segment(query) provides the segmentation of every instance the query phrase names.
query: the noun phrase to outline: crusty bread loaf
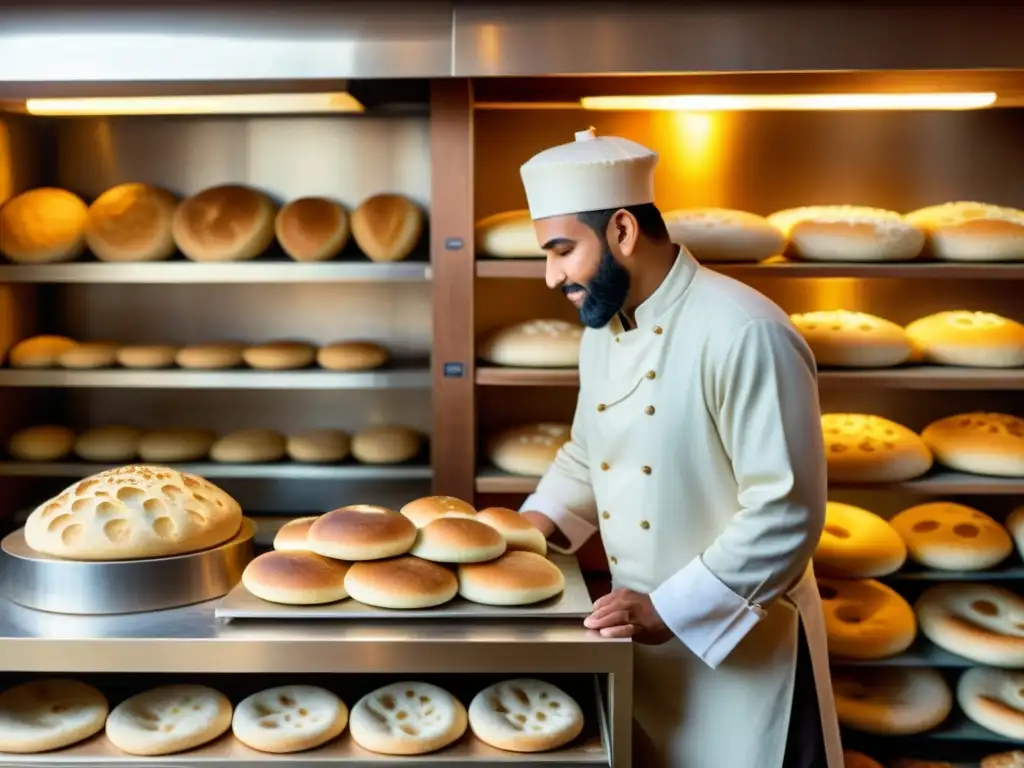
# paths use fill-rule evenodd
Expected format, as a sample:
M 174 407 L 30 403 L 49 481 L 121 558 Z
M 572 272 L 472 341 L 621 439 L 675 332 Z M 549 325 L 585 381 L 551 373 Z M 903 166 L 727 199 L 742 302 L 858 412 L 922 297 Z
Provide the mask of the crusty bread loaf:
M 0 207 L 0 253 L 14 263 L 35 264 L 70 262 L 80 256 L 85 250 L 84 230 L 88 213 L 87 205 L 74 194 L 63 189 L 43 187 L 24 192 L 11 198 Z
M 410 461 L 420 454 L 422 446 L 422 437 L 415 429 L 399 426 L 380 426 L 363 429 L 353 437 L 350 448 L 352 455 L 357 461 L 367 464 L 398 464 Z
M 275 231 L 277 239 L 285 253 L 296 262 L 321 262 L 333 259 L 343 250 L 349 239 L 350 231 L 348 213 L 337 201 L 319 197 L 307 197 L 291 201 L 280 209 L 275 219 Z
M 412 610 L 437 606 L 449 602 L 457 594 L 458 584 L 455 575 L 442 565 L 406 555 L 388 559 L 355 562 L 346 578 L 346 586 L 353 599 L 370 606 L 387 609 Z
M 319 516 L 306 516 L 290 520 L 279 529 L 273 542 L 273 548 L 278 551 L 310 551 L 307 542 L 309 529 Z
M 891 526 L 902 537 L 913 560 L 928 568 L 951 571 L 978 571 L 993 567 L 1005 560 L 1013 552 L 1013 542 L 1009 534 L 997 521 L 978 510 L 958 503 L 941 501 L 915 505 L 900 512 L 891 519 Z
M 158 466 L 135 465 L 108 470 L 79 481 L 36 508 L 28 517 L 25 527 L 26 542 L 33 549 L 44 554 L 72 560 L 129 560 L 174 556 L 213 547 L 235 537 L 243 523 L 240 505 L 223 490 L 201 477 Z
M 508 606 L 528 605 L 544 601 L 559 594 L 564 590 L 565 580 L 561 570 L 549 560 L 533 552 L 511 551 L 490 562 L 460 565 L 458 570 L 459 594 L 469 601 L 487 605 Z
M 916 667 L 854 668 L 839 668 L 832 670 L 832 679 L 837 715 L 841 725 L 866 733 L 889 736 L 907 736 L 929 731 L 943 722 L 952 710 L 953 700 L 952 692 L 943 677 L 934 669 Z
M 1024 740 L 1024 672 L 977 667 L 968 670 L 961 676 L 957 684 L 957 702 L 965 715 L 983 728 L 1017 742 Z
M 864 754 L 849 750 L 843 750 L 843 757 L 844 760 L 842 768 L 884 768 L 881 764 Z
M 543 319 L 527 321 L 503 328 L 488 338 L 480 345 L 478 354 L 482 360 L 498 365 L 524 367 L 551 368 L 573 368 L 579 365 L 579 352 L 583 329 L 579 326 L 562 320 Z
M 475 251 L 481 255 L 500 258 L 543 258 L 545 254 L 540 247 L 529 211 L 524 209 L 518 209 L 490 215 L 476 222 L 475 229 Z
M 869 511 L 852 505 L 831 501 L 826 504 L 826 518 L 822 534 L 814 554 L 815 572 L 821 576 L 857 579 L 881 577 L 895 572 L 904 564 L 907 554 L 907 548 L 902 538 L 884 519 Z
M 744 211 L 720 208 L 694 208 L 667 211 L 663 216 L 672 242 L 685 247 L 699 262 L 757 262 L 784 252 L 786 245 L 786 236 L 764 217 Z
M 268 370 L 288 370 L 306 368 L 313 364 L 317 355 L 317 348 L 307 342 L 283 340 L 264 343 L 245 348 L 242 354 L 244 362 L 252 368 Z
M 0 693 L 0 753 L 29 754 L 48 752 L 70 746 L 86 739 L 103 730 L 109 709 L 108 702 L 101 692 L 92 686 L 75 680 L 65 679 L 38 679 L 12 687 Z
M 185 200 L 177 207 L 173 220 L 173 237 L 178 248 L 188 259 L 199 262 L 225 262 L 251 260 L 266 251 L 274 240 L 275 204 L 263 193 L 243 185 L 224 185 L 207 189 Z
M 411 550 L 411 554 L 425 560 L 441 563 L 476 563 L 490 561 L 502 555 L 506 549 L 505 540 L 495 528 L 473 519 L 452 516 L 439 518 L 420 528 L 416 541 Z
M 41 335 L 25 339 L 15 344 L 8 353 L 8 364 L 13 368 L 34 369 L 56 367 L 60 356 L 77 345 L 75 341 L 66 337 L 54 335 Z
M 496 683 L 479 692 L 472 700 L 468 712 L 469 727 L 478 739 L 496 748 L 516 753 L 534 753 L 557 749 L 573 741 L 582 731 L 584 724 L 583 712 L 577 702 L 562 690 L 546 681 L 520 678 Z
M 89 249 L 98 260 L 110 262 L 149 262 L 167 259 L 175 252 L 175 246 L 172 230 L 173 217 L 179 202 L 175 196 L 166 190 L 143 183 L 125 183 L 109 189 L 93 202 L 89 208 L 84 230 L 85 238 Z
M 978 582 L 951 582 L 929 588 L 916 600 L 915 609 L 922 633 L 935 644 L 948 651 L 981 664 L 1002 667 L 1024 667 L 1024 598 L 1006 589 Z
M 906 333 L 922 360 L 935 364 L 991 368 L 1007 368 L 1024 366 L 1024 324 L 991 313 L 955 310 L 941 312 L 918 319 L 906 326 Z
M 906 220 L 924 230 L 928 237 L 928 249 L 935 258 L 948 261 L 971 262 L 1003 262 L 1024 260 L 1024 211 L 985 203 L 958 201 L 919 209 L 906 215 Z
M 57 425 L 38 425 L 16 431 L 11 437 L 8 444 L 8 451 L 12 458 L 21 461 L 58 461 L 70 455 L 74 447 L 75 435 L 70 429 Z
M 135 369 L 161 369 L 173 367 L 179 349 L 171 345 L 130 345 L 121 347 L 116 350 L 115 357 L 116 362 L 123 367 Z
M 412 522 L 397 512 L 383 507 L 371 505 L 351 505 L 331 511 L 319 517 L 310 528 L 307 540 L 311 550 L 327 557 L 348 561 L 373 560 L 394 557 L 409 552 L 416 540 L 417 530 Z
M 460 739 L 467 729 L 467 715 L 464 705 L 448 692 L 436 686 L 425 683 L 402 681 L 385 686 L 367 694 L 358 701 L 351 711 L 349 728 L 353 741 L 364 749 L 380 754 L 406 756 L 425 754 L 442 749 Z
M 883 262 L 908 261 L 916 258 L 922 251 L 925 241 L 924 233 L 896 212 L 869 207 L 840 205 L 836 206 L 811 206 L 780 211 L 768 217 L 768 221 L 787 236 L 789 241 L 788 254 L 810 261 L 851 262 Z
M 286 443 L 286 453 L 292 461 L 307 463 L 334 463 L 344 461 L 349 455 L 351 440 L 345 431 L 334 429 L 316 429 L 289 436 Z
M 213 370 L 226 369 L 238 367 L 244 362 L 243 353 L 245 346 L 237 342 L 224 341 L 184 346 L 176 355 L 176 363 L 181 367 L 190 369 Z
M 851 580 L 819 579 L 819 584 L 830 656 L 851 659 L 881 659 L 896 655 L 907 649 L 915 639 L 917 630 L 914 612 L 909 603 L 893 589 L 873 579 Z
M 542 532 L 535 527 L 519 513 L 511 509 L 496 507 L 490 507 L 480 511 L 476 516 L 477 520 L 493 527 L 501 533 L 506 542 L 508 550 L 519 550 L 531 552 L 541 555 L 547 555 L 547 542 Z
M 322 688 L 308 685 L 287 685 L 257 692 L 242 700 L 235 709 L 232 721 L 232 730 L 236 739 L 248 747 L 263 752 L 277 754 L 293 753 L 316 748 L 339 736 L 344 730 L 348 721 L 348 708 L 335 694 Z
M 60 367 L 70 369 L 98 369 L 111 367 L 116 365 L 118 345 L 108 342 L 81 342 L 67 349 L 58 356 L 57 362 Z
M 508 429 L 495 436 L 490 442 L 488 453 L 490 460 L 498 469 L 511 474 L 540 477 L 546 472 L 562 445 L 570 439 L 570 428 L 569 424 L 539 423 Z
M 106 723 L 106 736 L 113 745 L 122 751 L 133 755 L 154 756 L 174 754 L 193 749 L 216 739 L 231 727 L 232 707 L 230 701 L 221 693 L 205 686 L 188 684 L 158 687 L 124 700 L 111 711 Z
M 347 371 L 368 370 L 382 367 L 388 363 L 389 357 L 388 349 L 380 345 L 370 342 L 347 341 L 332 343 L 320 348 L 317 354 L 317 365 L 328 370 Z
M 939 463 L 951 469 L 982 475 L 1017 477 L 1024 477 L 1024 419 L 1001 413 L 972 412 L 950 416 L 931 423 L 922 432 L 921 437 Z
M 807 342 L 819 367 L 832 367 L 878 368 L 895 366 L 907 362 L 911 355 L 912 347 L 903 328 L 887 320 L 866 313 L 843 310 L 829 310 L 795 314 L 791 315 L 791 321 Z
M 911 430 L 890 420 L 871 415 L 839 413 L 828 413 L 821 416 L 829 480 L 841 482 L 901 482 L 924 475 L 932 466 L 932 456 L 922 439 Z
M 140 459 L 145 462 L 156 463 L 175 463 L 201 460 L 208 457 L 216 436 L 212 431 L 203 429 L 174 428 L 170 429 L 145 431 L 139 439 L 138 450 Z
M 419 243 L 425 229 L 425 218 L 423 210 L 411 200 L 401 195 L 391 194 L 381 194 L 370 197 L 359 205 L 353 213 L 351 219 L 352 234 L 360 250 L 371 260 L 377 262 L 394 262 L 406 259 Z
M 138 447 L 142 432 L 134 427 L 112 425 L 87 430 L 79 435 L 74 443 L 74 453 L 84 461 L 113 464 L 132 462 L 138 458 Z
M 474 518 L 477 513 L 473 506 L 459 499 L 448 496 L 429 496 L 413 500 L 401 508 L 400 513 L 411 520 L 418 528 L 422 528 L 437 519 L 447 516 Z
M 261 463 L 279 461 L 285 458 L 286 439 L 282 434 L 270 429 L 255 428 L 239 430 L 222 436 L 215 441 L 210 449 L 210 457 L 213 461 L 227 463 Z
M 248 564 L 243 572 L 242 583 L 251 594 L 265 601 L 289 605 L 311 605 L 332 603 L 345 599 L 348 595 L 345 585 L 345 578 L 350 565 L 308 551 L 296 550 L 275 550 L 259 555 Z

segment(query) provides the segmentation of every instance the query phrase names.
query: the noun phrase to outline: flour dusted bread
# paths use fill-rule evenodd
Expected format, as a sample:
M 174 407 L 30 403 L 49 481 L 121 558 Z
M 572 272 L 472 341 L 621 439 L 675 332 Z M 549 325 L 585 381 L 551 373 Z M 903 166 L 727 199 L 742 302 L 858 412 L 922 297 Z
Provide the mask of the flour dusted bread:
M 908 648 L 916 637 L 917 626 L 913 610 L 907 601 L 891 588 L 873 579 L 857 580 L 837 580 L 819 579 L 819 591 L 821 595 L 830 655 L 852 659 L 882 659 L 899 654 Z
M 77 342 L 69 338 L 56 335 L 41 335 L 25 339 L 15 344 L 8 353 L 8 365 L 13 368 L 26 369 L 33 369 L 52 368 L 56 366 L 61 355 L 76 346 Z
M 398 464 L 410 461 L 419 455 L 422 447 L 422 436 L 415 429 L 399 426 L 378 426 L 362 430 L 353 437 L 351 444 L 351 453 L 357 461 L 367 464 Z
M 977 202 L 959 201 L 919 209 L 906 215 L 905 219 L 925 231 L 928 237 L 928 250 L 936 259 L 963 262 L 1004 262 L 1024 260 L 1024 211 L 1012 208 Z
M 298 262 L 319 262 L 333 259 L 343 250 L 349 239 L 350 232 L 348 212 L 337 202 L 323 197 L 307 197 L 291 201 L 280 209 L 275 219 L 275 231 L 278 242 L 289 257 Z
M 1024 324 L 989 312 L 956 310 L 936 313 L 916 320 L 906 327 L 906 333 L 916 351 L 924 361 L 942 365 L 989 368 L 1008 368 L 1024 366 Z
M 780 211 L 768 217 L 768 222 L 788 236 L 790 254 L 809 261 L 852 262 L 891 262 L 912 260 L 920 254 L 925 244 L 925 236 L 922 230 L 907 221 L 898 212 L 863 206 L 833 205 L 802 207 Z
M 111 425 L 87 430 L 79 435 L 74 441 L 74 453 L 84 461 L 103 463 L 123 463 L 132 461 L 138 458 L 138 447 L 142 432 L 135 427 Z
M 307 540 L 311 550 L 324 556 L 346 561 L 374 560 L 398 556 L 409 552 L 416 540 L 417 529 L 411 521 L 399 513 L 384 507 L 372 505 L 351 505 L 331 511 L 319 517 L 310 528 Z
M 819 366 L 829 367 L 879 368 L 899 365 L 909 361 L 913 348 L 903 328 L 887 320 L 866 313 L 843 310 L 828 310 L 791 315 L 791 321 L 808 344 Z
M 557 687 L 545 681 L 534 679 L 511 679 L 488 686 L 473 698 L 468 709 L 469 728 L 478 739 L 491 746 L 511 752 L 530 753 L 554 750 L 571 742 L 581 733 L 584 723 L 582 710 L 574 699 Z
M 882 669 L 854 668 L 833 668 L 832 679 L 837 715 L 841 725 L 875 735 L 902 736 L 924 733 L 940 725 L 950 713 L 953 703 L 952 692 L 942 676 L 934 669 L 889 667 Z
M 69 191 L 57 188 L 43 187 L 24 192 L 11 198 L 0 207 L 0 253 L 14 263 L 35 264 L 69 262 L 80 256 L 85 250 L 84 232 L 88 211 L 86 204 L 78 197 Z
M 122 702 L 111 711 L 106 723 L 106 736 L 115 747 L 130 754 L 144 756 L 156 756 L 180 753 L 203 745 L 219 737 L 231 727 L 232 709 L 230 701 L 218 691 L 202 685 L 183 684 L 163 686 L 136 695 Z
M 362 697 L 351 710 L 349 729 L 353 740 L 362 748 L 380 754 L 403 756 L 425 754 L 437 751 L 455 742 L 465 733 L 468 724 L 465 706 L 448 692 L 434 685 L 418 682 L 397 682 L 378 689 Z
M 138 444 L 138 454 L 142 461 L 152 463 L 176 463 L 202 460 L 208 457 L 216 436 L 212 431 L 203 429 L 179 428 L 146 431 L 140 436 Z
M 348 721 L 348 709 L 342 700 L 326 689 L 308 685 L 288 685 L 260 691 L 242 700 L 235 709 L 232 720 L 232 730 L 235 738 L 250 748 L 269 753 L 281 754 L 298 752 L 318 747 L 334 739 L 344 731 Z
M 116 350 L 115 357 L 116 363 L 126 368 L 139 369 L 162 369 L 172 367 L 175 363 L 178 347 L 171 345 L 130 345 L 120 347 Z
M 251 561 L 243 571 L 242 583 L 251 594 L 269 602 L 288 605 L 312 605 L 334 603 L 349 596 L 344 582 L 350 565 L 306 551 L 282 551 L 276 550 L 261 554 Z
M 988 730 L 1015 741 L 1024 741 L 1024 672 L 980 668 L 968 669 L 960 678 L 957 685 L 957 703 L 968 718 Z
M 110 342 L 81 342 L 67 349 L 58 356 L 57 363 L 60 367 L 70 369 L 98 369 L 111 367 L 116 364 L 118 345 Z
M 381 194 L 370 197 L 358 206 L 351 216 L 352 234 L 360 250 L 371 260 L 377 262 L 392 262 L 404 260 L 410 255 L 421 239 L 425 226 L 425 218 L 423 210 L 411 200 L 403 196 L 394 194 Z
M 385 366 L 389 360 L 389 354 L 386 348 L 376 343 L 355 341 L 346 341 L 329 344 L 320 348 L 317 353 L 317 364 L 324 369 L 339 371 L 348 371 L 369 370 Z
M 428 523 L 419 530 L 416 541 L 411 550 L 411 554 L 425 560 L 441 563 L 478 563 L 493 560 L 506 552 L 506 543 L 501 534 L 494 528 L 482 522 L 464 517 L 449 516 L 440 518 Z
M 1013 552 L 1013 542 L 1009 534 L 998 522 L 977 509 L 953 502 L 931 502 L 910 507 L 900 512 L 891 519 L 891 524 L 905 542 L 911 558 L 918 563 L 928 568 L 951 571 L 978 571 L 996 566 Z
M 24 529 L 28 546 L 40 553 L 72 560 L 128 560 L 171 556 L 210 548 L 230 539 L 238 533 L 242 522 L 241 507 L 227 493 L 203 478 L 164 467 L 137 465 L 108 470 L 79 481 L 35 509 L 28 518 Z
M 482 255 L 499 258 L 543 258 L 545 254 L 540 247 L 529 211 L 524 209 L 517 209 L 491 215 L 476 222 L 475 229 L 476 252 Z
M 166 190 L 143 183 L 125 183 L 107 190 L 89 206 L 84 232 L 88 248 L 98 260 L 109 262 L 148 262 L 165 260 L 175 252 L 175 245 L 172 230 L 173 219 L 179 200 Z
M 844 750 L 843 755 L 843 768 L 884 768 L 881 764 L 864 754 L 849 750 Z
M 240 185 L 224 185 L 207 189 L 183 201 L 177 208 L 173 219 L 172 230 L 177 247 L 188 259 L 199 262 L 225 262 L 251 260 L 265 251 L 273 243 L 276 208 L 268 196 L 254 189 Z
M 257 428 L 239 430 L 220 437 L 211 446 L 210 457 L 213 461 L 225 463 L 262 463 L 278 461 L 285 457 L 286 440 L 284 436 L 274 430 Z
M 922 432 L 921 437 L 939 463 L 951 469 L 981 475 L 1015 477 L 1024 477 L 1024 419 L 1001 413 L 971 412 L 951 416 L 932 422 Z
M 500 532 L 506 541 L 508 550 L 520 550 L 543 555 L 547 555 L 547 543 L 543 533 L 536 528 L 517 511 L 505 508 L 491 507 L 481 510 L 476 516 L 476 520 L 491 526 Z
M 306 368 L 315 362 L 318 350 L 312 345 L 304 342 L 283 340 L 256 345 L 246 348 L 242 354 L 244 362 L 252 368 L 268 370 L 286 370 Z
M 784 252 L 786 245 L 786 237 L 779 229 L 762 216 L 739 210 L 719 208 L 693 208 L 668 211 L 663 216 L 672 242 L 685 247 L 699 262 L 757 262 Z
M 904 564 L 907 554 L 907 547 L 898 532 L 886 521 L 874 513 L 856 506 L 831 501 L 826 504 L 826 518 L 822 534 L 814 554 L 815 572 L 822 576 L 830 576 L 836 578 L 876 578 L 896 572 Z
M 935 644 L 953 653 L 982 664 L 1001 667 L 1024 667 L 1024 599 L 1006 589 L 976 582 L 958 582 L 938 585 L 927 590 L 917 600 L 915 608 L 922 633 Z
M 245 346 L 236 342 L 225 341 L 185 346 L 178 351 L 175 360 L 180 367 L 189 369 L 212 370 L 218 370 L 234 368 L 242 365 L 244 359 L 243 354 Z
M 350 437 L 344 431 L 335 429 L 317 429 L 299 433 L 288 437 L 286 443 L 286 453 L 291 460 L 304 463 L 334 463 L 344 461 L 349 455 L 351 442 Z
M 429 608 L 444 604 L 453 599 L 458 592 L 458 582 L 452 571 L 442 565 L 411 556 L 403 556 L 387 559 L 354 563 L 346 576 L 346 587 L 352 598 L 365 605 L 386 609 L 409 610 Z
M 828 413 L 821 416 L 829 480 L 833 481 L 858 483 L 906 481 L 923 475 L 931 468 L 933 461 L 931 453 L 920 436 L 909 429 L 893 421 L 875 415 L 844 413 Z
M 308 544 L 308 533 L 311 526 L 319 516 L 306 516 L 290 520 L 279 529 L 273 542 L 273 548 L 278 551 L 309 551 Z
M 15 686 L 0 693 L 0 753 L 31 754 L 61 749 L 89 738 L 102 730 L 108 714 L 108 702 L 101 692 L 90 685 L 71 679 L 41 679 Z
M 451 496 L 429 496 L 413 500 L 401 508 L 400 513 L 412 521 L 418 528 L 422 528 L 429 523 L 440 518 L 450 516 L 474 519 L 476 515 L 475 507 L 466 502 Z
M 57 425 L 38 425 L 19 430 L 12 435 L 8 444 L 8 451 L 12 458 L 21 461 L 57 461 L 71 455 L 76 437 L 70 429 Z
M 507 366 L 547 368 L 568 368 L 577 367 L 579 363 L 579 351 L 583 328 L 561 320 L 540 319 L 519 323 L 502 329 L 481 344 L 479 354 L 480 358 L 493 364 Z
M 559 568 L 544 557 L 533 552 L 511 551 L 490 562 L 460 565 L 458 571 L 459 593 L 464 599 L 484 605 L 515 606 L 535 604 L 556 596 L 564 590 L 565 583 L 564 576 Z
M 495 436 L 491 442 L 488 451 L 491 462 L 500 470 L 517 475 L 541 477 L 554 460 L 561 446 L 570 439 L 570 428 L 569 424 L 549 423 L 538 423 L 506 430 Z

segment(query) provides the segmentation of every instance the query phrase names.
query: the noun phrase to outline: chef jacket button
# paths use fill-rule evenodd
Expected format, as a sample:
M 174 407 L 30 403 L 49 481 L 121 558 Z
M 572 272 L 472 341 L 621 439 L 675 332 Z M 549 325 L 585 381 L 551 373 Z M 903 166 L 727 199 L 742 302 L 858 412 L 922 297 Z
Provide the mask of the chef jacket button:
M 603 471 L 607 471 L 610 468 L 608 463 L 603 461 L 600 465 L 600 467 Z
M 659 326 L 654 326 L 653 331 L 656 335 L 660 335 L 663 333 L 663 329 Z
M 607 511 L 603 511 L 602 514 L 602 518 L 606 520 L 610 518 L 610 513 Z
M 646 475 L 650 475 L 652 471 L 651 467 L 646 465 L 641 468 L 642 472 Z
M 615 556 L 610 556 L 609 559 L 610 563 L 613 565 L 617 564 L 618 560 Z
M 640 524 L 641 529 L 646 530 L 650 529 L 650 523 L 646 520 L 641 520 L 639 526 Z
M 654 370 L 649 370 L 646 375 L 646 378 L 649 379 L 653 380 L 656 376 L 656 374 Z
M 605 411 L 607 407 L 605 403 L 601 403 L 597 405 L 597 412 L 601 412 Z
M 615 342 L 618 343 L 620 343 L 620 339 L 617 335 L 615 338 Z
M 650 405 L 645 408 L 645 413 L 648 415 L 652 415 L 656 412 L 654 406 Z

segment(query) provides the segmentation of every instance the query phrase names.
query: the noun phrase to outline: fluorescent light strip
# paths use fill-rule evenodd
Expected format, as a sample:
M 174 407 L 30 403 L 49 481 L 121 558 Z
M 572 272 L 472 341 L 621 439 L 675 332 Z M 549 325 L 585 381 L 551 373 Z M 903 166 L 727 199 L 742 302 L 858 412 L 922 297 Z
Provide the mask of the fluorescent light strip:
M 29 114 L 41 116 L 108 116 L 121 115 L 282 114 L 354 112 L 364 112 L 364 106 L 348 92 L 328 93 L 174 96 L 133 97 L 59 98 L 28 99 L 25 106 Z
M 581 98 L 581 106 L 588 110 L 617 111 L 670 111 L 701 112 L 814 110 L 829 111 L 893 110 L 898 111 L 925 110 L 968 110 L 985 108 L 995 103 L 998 94 L 992 92 L 970 93 L 882 93 L 842 94 L 788 94 L 639 96 L 598 96 Z

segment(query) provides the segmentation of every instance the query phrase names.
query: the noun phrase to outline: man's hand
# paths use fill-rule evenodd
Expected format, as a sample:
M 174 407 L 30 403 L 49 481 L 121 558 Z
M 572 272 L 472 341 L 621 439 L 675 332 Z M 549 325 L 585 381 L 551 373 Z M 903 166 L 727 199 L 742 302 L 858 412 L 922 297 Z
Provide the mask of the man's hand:
M 583 623 L 587 628 L 600 630 L 602 636 L 618 638 L 631 638 L 641 643 L 655 645 L 662 644 L 673 637 L 671 630 L 665 625 L 648 595 L 627 589 L 619 588 L 595 601 L 593 612 Z

